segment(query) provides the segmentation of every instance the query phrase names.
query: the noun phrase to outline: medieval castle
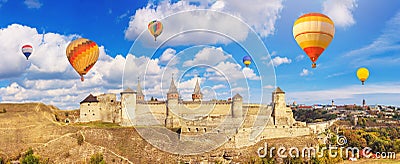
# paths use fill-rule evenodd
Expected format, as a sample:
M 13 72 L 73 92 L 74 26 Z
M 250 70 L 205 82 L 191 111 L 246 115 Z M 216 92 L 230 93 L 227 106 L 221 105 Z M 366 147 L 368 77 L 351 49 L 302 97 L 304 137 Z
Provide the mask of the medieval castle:
M 316 127 L 310 127 L 304 122 L 300 122 L 295 120 L 291 109 L 286 105 L 285 98 L 285 93 L 278 87 L 272 94 L 272 102 L 270 105 L 250 104 L 244 104 L 241 96 L 238 94 L 227 100 L 212 100 L 208 101 L 204 100 L 198 81 L 195 86 L 191 101 L 184 101 L 181 99 L 176 86 L 172 78 L 166 101 L 146 101 L 139 80 L 135 91 L 129 88 L 121 92 L 121 101 L 117 101 L 117 96 L 114 94 L 103 94 L 96 96 L 90 95 L 83 100 L 80 104 L 80 115 L 79 122 L 86 122 L 97 121 L 118 123 L 122 126 L 161 126 L 175 131 L 179 128 L 179 133 L 185 134 L 214 133 L 225 133 L 232 132 L 236 135 L 231 139 L 235 142 L 235 147 L 249 146 L 263 139 L 274 138 L 292 137 L 308 135 L 316 131 Z M 226 119 L 232 120 L 226 124 Z M 256 135 L 251 133 L 257 131 Z

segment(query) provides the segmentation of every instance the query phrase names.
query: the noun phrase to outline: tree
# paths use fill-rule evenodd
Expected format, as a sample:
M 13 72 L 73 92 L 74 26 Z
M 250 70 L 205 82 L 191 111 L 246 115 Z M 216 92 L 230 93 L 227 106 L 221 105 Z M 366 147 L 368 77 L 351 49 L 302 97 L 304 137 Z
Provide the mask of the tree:
M 90 159 L 90 162 L 88 163 L 93 164 L 105 164 L 105 162 L 103 158 L 103 154 L 101 153 L 97 153 L 93 155 L 92 155 Z
M 33 148 L 29 148 L 29 150 L 27 151 L 23 157 L 22 161 L 20 162 L 23 164 L 39 164 L 39 157 L 33 154 L 34 153 L 32 149 Z

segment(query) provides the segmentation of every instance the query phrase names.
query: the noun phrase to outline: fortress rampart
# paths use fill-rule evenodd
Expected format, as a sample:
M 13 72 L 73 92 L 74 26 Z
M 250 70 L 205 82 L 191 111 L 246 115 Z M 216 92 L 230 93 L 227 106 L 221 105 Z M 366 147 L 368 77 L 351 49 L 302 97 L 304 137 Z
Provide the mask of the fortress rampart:
M 118 123 L 122 126 L 162 126 L 171 129 L 179 129 L 181 135 L 197 135 L 207 133 L 221 133 L 232 132 L 236 135 L 229 139 L 234 142 L 235 147 L 249 146 L 263 139 L 292 137 L 308 135 L 319 132 L 328 126 L 328 124 L 307 126 L 305 122 L 298 122 L 293 118 L 293 114 L 290 108 L 286 106 L 285 97 L 285 93 L 278 87 L 272 94 L 272 101 L 271 105 L 250 104 L 244 104 L 241 96 L 237 94 L 231 99 L 206 101 L 202 100 L 202 94 L 199 89 L 198 83 L 196 83 L 195 90 L 192 95 L 193 101 L 183 101 L 179 99 L 179 94 L 172 78 L 171 84 L 166 101 L 145 101 L 139 82 L 138 83 L 137 92 L 129 88 L 121 92 L 121 101 L 116 101 L 116 94 L 104 94 L 96 96 L 90 95 L 80 103 L 80 122 L 100 121 Z M 226 123 L 226 119 L 240 122 L 238 127 L 231 126 Z M 222 130 L 219 125 L 226 124 Z M 261 122 L 255 120 L 261 118 Z

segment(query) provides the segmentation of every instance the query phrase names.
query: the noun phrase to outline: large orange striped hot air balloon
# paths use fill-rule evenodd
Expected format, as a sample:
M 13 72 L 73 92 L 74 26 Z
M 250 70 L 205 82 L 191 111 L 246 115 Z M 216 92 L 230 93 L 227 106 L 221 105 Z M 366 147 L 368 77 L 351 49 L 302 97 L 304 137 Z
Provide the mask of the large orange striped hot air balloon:
M 154 20 L 152 21 L 148 24 L 148 29 L 151 34 L 152 35 L 153 35 L 155 42 L 156 40 L 156 38 L 162 33 L 163 29 L 163 25 L 160 21 Z
M 66 50 L 66 55 L 69 61 L 72 66 L 81 77 L 81 81 L 85 81 L 84 80 L 83 74 L 84 76 L 94 65 L 97 61 L 99 56 L 99 50 L 98 45 L 94 42 L 90 40 L 84 38 L 80 38 L 71 42 L 68 46 Z
M 299 17 L 295 22 L 293 28 L 293 35 L 295 39 L 298 44 L 305 52 L 309 57 L 313 63 L 312 68 L 316 68 L 316 62 L 318 58 L 328 46 L 332 40 L 334 36 L 335 30 L 333 21 L 327 16 L 323 14 L 319 13 L 309 13 Z

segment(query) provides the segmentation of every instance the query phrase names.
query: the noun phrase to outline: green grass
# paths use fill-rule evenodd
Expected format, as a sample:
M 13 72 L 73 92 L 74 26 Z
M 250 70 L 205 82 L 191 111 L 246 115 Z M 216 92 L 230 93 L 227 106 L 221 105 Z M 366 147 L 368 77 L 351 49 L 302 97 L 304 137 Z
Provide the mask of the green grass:
M 72 125 L 81 126 L 91 127 L 104 128 L 117 128 L 122 127 L 116 123 L 99 122 L 98 122 L 91 122 L 87 123 L 76 123 Z

